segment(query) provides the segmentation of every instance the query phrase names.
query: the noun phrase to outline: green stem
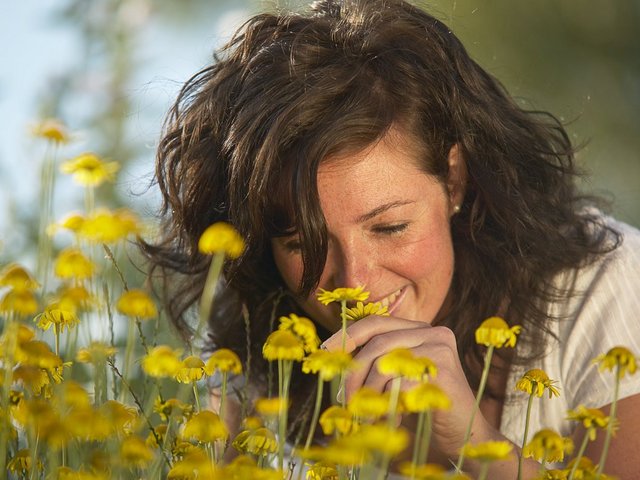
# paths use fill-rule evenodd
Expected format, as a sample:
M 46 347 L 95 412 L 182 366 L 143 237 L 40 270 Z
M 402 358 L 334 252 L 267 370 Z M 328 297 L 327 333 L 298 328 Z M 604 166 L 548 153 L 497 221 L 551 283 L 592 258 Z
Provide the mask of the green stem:
M 393 378 L 390 392 L 390 396 L 388 416 L 388 424 L 389 428 L 394 429 L 396 428 L 397 409 L 398 405 L 400 392 L 401 382 L 402 380 L 400 376 Z
M 203 290 L 200 300 L 199 313 L 199 319 L 195 334 L 195 340 L 198 341 L 202 330 L 209 320 L 213 305 L 217 283 L 221 273 L 224 262 L 224 253 L 217 253 L 212 258 Z
M 220 395 L 220 399 L 219 414 L 220 419 L 224 422 L 225 416 L 224 410 L 225 406 L 225 401 L 227 390 L 228 372 L 224 371 L 226 372 L 222 372 L 221 397 Z
M 585 431 L 585 435 L 577 455 L 574 462 L 573 468 L 571 470 L 567 480 L 573 480 L 581 459 L 586 449 L 587 445 L 589 441 L 589 430 Z M 594 428 L 596 427 L 591 427 Z
M 482 463 L 478 477 L 478 480 L 485 480 L 487 476 L 489 468 L 489 463 L 487 462 L 482 462 Z
M 122 375 L 125 380 L 129 380 L 130 369 L 130 365 L 132 361 L 133 352 L 135 344 L 135 324 L 132 319 L 128 319 L 128 332 L 126 344 L 125 349 L 125 353 L 123 361 L 123 370 Z M 125 390 L 123 388 L 120 393 L 121 400 L 125 400 L 124 399 Z
M 464 437 L 463 446 L 467 444 L 470 438 L 474 420 L 476 414 L 479 409 L 480 403 L 486 384 L 491 364 L 492 355 L 494 350 L 494 346 L 490 345 L 485 354 L 484 365 L 480 382 L 476 396 L 476 400 L 473 408 L 468 426 Z M 455 468 L 457 472 L 461 472 L 464 461 L 465 454 L 463 449 L 460 454 Z
M 432 429 L 432 412 L 428 410 L 425 416 L 425 425 L 423 431 L 423 435 L 419 459 L 420 464 L 423 464 L 427 462 L 428 454 L 430 446 L 430 441 Z
M 193 390 L 196 407 L 198 414 L 201 410 L 201 407 L 199 397 L 198 389 L 197 384 L 196 382 L 192 382 L 192 388 Z
M 523 451 L 527 441 L 530 420 L 530 416 L 534 395 L 533 390 L 529 397 L 527 406 L 524 433 L 521 450 L 519 455 L 518 468 L 517 479 L 522 480 L 522 467 L 524 455 L 523 456 Z
M 608 423 L 602 451 L 600 458 L 596 475 L 596 479 L 599 479 L 602 474 L 607 456 L 614 428 L 617 409 L 617 402 L 619 394 L 620 372 L 620 364 L 617 364 L 615 373 L 616 377 L 613 399 L 611 405 L 609 417 L 609 423 Z
M 323 388 L 324 383 L 320 375 L 318 375 L 318 381 L 316 399 L 310 427 L 304 448 L 307 449 L 311 446 L 311 443 L 313 439 L 319 416 L 322 402 Z
M 414 467 L 412 470 L 411 480 L 415 480 L 415 468 L 419 463 L 419 454 L 422 450 L 422 445 L 423 433 L 425 425 L 425 411 L 421 411 L 418 413 L 418 417 L 414 442 L 414 446 L 412 456 L 412 463 Z

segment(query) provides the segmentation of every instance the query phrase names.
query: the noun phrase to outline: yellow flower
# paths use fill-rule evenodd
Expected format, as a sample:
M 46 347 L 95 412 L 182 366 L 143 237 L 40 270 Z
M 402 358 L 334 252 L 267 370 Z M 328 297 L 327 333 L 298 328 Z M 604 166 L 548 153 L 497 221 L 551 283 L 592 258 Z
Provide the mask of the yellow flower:
M 228 432 L 226 427 L 218 415 L 210 410 L 204 410 L 193 415 L 186 423 L 182 433 L 182 437 L 188 439 L 194 439 L 202 443 L 207 443 L 228 438 Z
M 509 442 L 503 441 L 489 441 L 487 442 L 480 443 L 473 445 L 469 443 L 464 445 L 463 450 L 467 458 L 475 459 L 481 462 L 489 462 L 505 460 L 510 456 L 513 448 Z
M 573 449 L 573 441 L 569 438 L 563 437 L 552 429 L 542 429 L 536 433 L 528 444 L 523 448 L 523 455 L 526 457 L 531 457 L 540 462 L 560 462 L 564 460 L 564 455 L 572 453 Z
M 50 371 L 63 365 L 62 359 L 59 356 L 52 352 L 48 344 L 44 342 L 36 340 L 30 340 L 20 344 L 20 347 L 16 350 L 15 357 L 16 361 L 29 365 L 48 370 Z
M 76 312 L 80 310 L 86 310 L 90 307 L 94 300 L 91 294 L 84 286 L 80 285 L 70 286 L 65 284 L 58 293 L 58 302 L 63 309 L 70 310 Z
M 274 398 L 261 398 L 257 399 L 255 403 L 255 407 L 257 412 L 264 417 L 277 417 L 284 406 L 282 405 L 283 399 L 276 397 Z
M 636 358 L 629 349 L 623 346 L 617 346 L 612 348 L 605 354 L 599 355 L 594 361 L 594 363 L 598 363 L 600 371 L 608 370 L 612 371 L 619 367 L 618 378 L 623 378 L 627 372 L 632 376 L 637 370 Z
M 243 252 L 245 247 L 243 239 L 234 227 L 227 223 L 223 222 L 217 222 L 207 228 L 203 233 L 199 239 L 198 246 L 199 251 L 204 254 L 211 255 L 218 253 L 223 253 L 228 257 L 232 259 L 238 258 Z
M 437 369 L 434 363 L 428 357 L 416 357 L 410 349 L 406 348 L 396 348 L 381 357 L 377 367 L 379 372 L 385 375 L 396 376 L 401 376 L 408 379 L 421 380 L 426 376 L 435 377 L 437 373 Z
M 154 403 L 154 410 L 160 417 L 165 422 L 174 417 L 179 417 L 190 418 L 193 412 L 193 406 L 182 402 L 177 399 L 173 398 L 162 401 L 158 396 Z
M 254 430 L 259 428 L 263 426 L 263 422 L 262 421 L 259 417 L 253 416 L 247 416 L 242 419 L 242 428 L 248 430 Z
M 52 325 L 55 332 L 64 332 L 65 328 L 71 329 L 79 323 L 79 320 L 74 311 L 63 308 L 57 303 L 53 303 L 45 308 L 44 312 L 35 317 L 34 320 L 37 324 L 38 327 L 44 331 L 48 330 Z
M 304 344 L 300 338 L 290 331 L 286 330 L 278 330 L 271 333 L 266 340 L 263 346 L 263 354 L 264 358 L 270 361 L 277 360 L 288 360 L 301 361 L 305 355 Z
M 216 370 L 223 373 L 230 372 L 234 374 L 242 374 L 242 364 L 240 359 L 236 353 L 229 349 L 225 348 L 221 348 L 215 351 L 214 351 L 205 364 L 205 370 L 208 375 L 212 375 Z
M 69 142 L 70 136 L 65 125 L 58 119 L 53 118 L 45 119 L 32 127 L 32 135 L 43 138 L 53 143 L 60 144 L 64 144 Z
M 477 328 L 475 333 L 476 343 L 488 346 L 492 346 L 498 348 L 505 347 L 516 347 L 517 335 L 521 332 L 521 327 L 517 325 L 510 328 L 502 318 L 493 316 L 487 319 Z
M 312 460 L 321 461 L 342 466 L 352 466 L 361 465 L 368 461 L 372 457 L 366 449 L 360 445 L 356 445 L 341 438 L 332 442 L 328 446 L 320 447 L 313 447 L 303 450 L 300 454 L 303 458 Z
M 352 301 L 365 301 L 369 296 L 369 292 L 364 291 L 364 286 L 359 286 L 354 288 L 347 288 L 345 287 L 337 288 L 332 291 L 321 289 L 317 295 L 318 301 L 325 305 L 327 305 L 333 302 Z
M 72 278 L 80 280 L 91 277 L 95 270 L 95 264 L 80 251 L 79 249 L 71 247 L 60 252 L 55 261 L 54 267 L 54 271 L 57 276 L 64 279 Z
M 281 471 L 258 467 L 254 459 L 246 455 L 240 455 L 235 458 L 227 465 L 223 466 L 218 472 L 216 478 L 234 480 L 281 480 L 287 476 Z
M 451 408 L 451 401 L 445 392 L 439 386 L 429 383 L 422 383 L 403 393 L 402 402 L 405 408 L 410 412 L 415 413 L 423 411 L 438 410 L 445 410 Z
M 146 466 L 153 460 L 154 456 L 153 451 L 146 444 L 143 438 L 135 436 L 127 436 L 122 442 L 120 446 L 120 457 L 125 465 L 130 466 L 135 466 L 143 469 Z
M 8 314 L 9 313 L 15 313 L 21 316 L 27 316 L 32 315 L 38 311 L 38 302 L 34 292 L 27 290 L 20 290 L 12 289 L 7 292 L 0 301 L 0 313 Z
M 99 412 L 107 418 L 113 431 L 118 434 L 129 434 L 134 426 L 139 416 L 137 410 L 114 400 L 108 400 L 99 407 Z
M 117 350 L 116 348 L 103 342 L 94 341 L 87 347 L 79 349 L 76 355 L 76 361 L 83 363 L 87 363 L 100 364 L 104 362 L 109 358 L 116 354 Z
M 390 395 L 388 392 L 379 392 L 369 387 L 361 387 L 350 397 L 346 408 L 355 416 L 359 418 L 374 420 L 388 413 L 389 409 Z
M 79 408 L 86 408 L 91 406 L 91 400 L 87 391 L 78 383 L 72 380 L 67 380 L 61 384 L 59 391 L 54 400 L 54 404 L 58 405 L 57 409 L 62 409 L 66 407 Z
M 89 406 L 82 406 L 84 407 L 75 408 L 65 414 L 65 420 L 72 436 L 78 439 L 88 441 L 105 441 L 113 432 L 109 418 L 107 418 L 103 412 L 96 410 Z
M 181 365 L 178 371 L 173 377 L 180 383 L 189 383 L 201 380 L 206 374 L 204 361 L 196 356 L 192 355 L 185 358 L 181 363 Z
M 32 457 L 31 453 L 29 449 L 22 449 L 16 452 L 16 453 L 7 464 L 7 468 L 9 471 L 19 475 L 23 478 L 27 478 L 26 474 L 30 473 L 32 465 Z M 38 459 L 37 464 L 38 470 L 42 470 L 42 464 Z
M 63 218 L 59 223 L 59 226 L 72 232 L 77 233 L 80 231 L 85 221 L 85 217 L 80 213 L 70 213 Z
M 31 365 L 20 365 L 12 371 L 12 378 L 13 382 L 22 382 L 25 388 L 29 390 L 33 395 L 37 397 L 43 394 L 45 398 L 49 397 L 51 394 L 50 388 L 49 388 L 51 381 L 45 370 Z
M 287 330 L 292 332 L 303 341 L 305 352 L 310 353 L 316 351 L 320 343 L 314 323 L 309 319 L 305 317 L 300 317 L 295 314 L 291 314 L 288 316 L 282 316 L 279 320 L 279 330 Z
M 587 408 L 580 404 L 575 410 L 569 410 L 567 419 L 581 422 L 588 432 L 589 438 L 593 441 L 596 437 L 596 431 L 598 427 L 603 429 L 607 428 L 611 419 L 610 417 L 605 415 L 601 410 L 592 408 Z
M 168 424 L 160 424 L 153 427 L 153 431 L 150 431 L 145 441 L 146 445 L 152 448 L 159 448 L 163 445 L 166 434 L 168 428 Z
M 357 365 L 353 360 L 351 354 L 341 351 L 317 350 L 304 358 L 302 365 L 302 371 L 305 373 L 318 373 L 323 381 L 329 381 L 341 373 L 355 369 Z
M 126 209 L 118 210 L 114 212 L 104 209 L 95 210 L 88 218 L 84 219 L 77 230 L 78 235 L 93 243 L 114 243 L 124 239 L 130 235 L 139 233 L 140 230 L 138 218 L 130 211 Z
M 158 378 L 175 376 L 181 368 L 182 363 L 180 359 L 181 352 L 178 350 L 174 350 L 168 346 L 164 345 L 156 346 L 142 359 L 141 366 L 143 370 L 147 375 Z
M 403 451 L 409 444 L 409 436 L 406 430 L 401 428 L 390 427 L 386 424 L 368 424 L 362 425 L 358 431 L 342 439 L 346 443 L 356 446 L 360 446 L 368 450 L 382 453 L 386 455 L 393 456 L 397 455 Z
M 407 477 L 414 478 L 418 480 L 444 480 L 449 478 L 445 469 L 445 468 L 437 464 L 430 464 L 416 465 L 410 462 L 402 462 L 399 467 L 400 473 Z
M 306 478 L 308 480 L 338 480 L 339 478 L 338 472 L 335 464 L 320 461 L 308 467 Z
M 278 449 L 278 443 L 274 433 L 270 430 L 263 427 L 252 430 L 245 430 L 239 433 L 233 441 L 232 446 L 238 451 L 243 454 L 264 455 L 275 453 Z
M 106 480 L 110 478 L 108 474 L 100 472 L 94 471 L 86 471 L 82 469 L 78 470 L 74 470 L 65 466 L 61 466 L 57 468 L 56 474 L 52 477 L 58 480 Z
M 345 408 L 336 405 L 328 407 L 320 416 L 319 423 L 325 435 L 330 435 L 337 431 L 339 433 L 344 435 L 352 431 L 357 428 L 357 424 L 354 421 L 352 413 Z
M 545 389 L 548 389 L 549 397 L 555 396 L 559 396 L 559 390 L 553 385 L 557 382 L 550 379 L 544 371 L 539 369 L 533 369 L 526 372 L 516 385 L 516 389 L 520 390 L 531 395 L 535 394 L 536 396 L 541 397 L 543 394 Z
M 199 448 L 192 448 L 184 454 L 182 459 L 174 463 L 167 476 L 167 480 L 212 480 L 225 477 L 219 477 L 216 473 L 214 466 L 206 452 Z
M 0 273 L 0 287 L 9 287 L 14 290 L 20 291 L 27 290 L 34 290 L 39 288 L 39 284 L 28 271 L 28 270 L 16 263 L 12 263 L 5 266 Z
M 97 186 L 106 181 L 114 182 L 116 173 L 119 169 L 119 164 L 116 162 L 106 162 L 93 153 L 84 153 L 61 164 L 61 172 L 72 175 L 74 180 L 80 184 L 86 186 Z
M 578 466 L 574 478 L 577 479 L 588 479 L 590 480 L 595 478 L 595 476 L 597 465 L 594 465 L 593 461 L 587 457 L 581 456 L 578 461 L 575 457 L 567 464 L 565 471 L 567 474 L 565 477 L 566 479 L 569 471 L 570 473 L 577 460 L 578 462 Z M 603 480 L 603 475 L 601 475 L 600 479 Z
M 158 313 L 155 303 L 153 301 L 146 292 L 140 289 L 131 289 L 131 290 L 124 292 L 117 302 L 116 307 L 120 313 L 130 317 L 136 317 L 142 319 L 148 319 L 157 317 Z
M 382 306 L 380 302 L 370 303 L 364 304 L 360 301 L 358 301 L 355 307 L 347 309 L 345 313 L 346 317 L 348 321 L 356 321 L 371 315 L 389 316 L 388 310 L 386 306 Z

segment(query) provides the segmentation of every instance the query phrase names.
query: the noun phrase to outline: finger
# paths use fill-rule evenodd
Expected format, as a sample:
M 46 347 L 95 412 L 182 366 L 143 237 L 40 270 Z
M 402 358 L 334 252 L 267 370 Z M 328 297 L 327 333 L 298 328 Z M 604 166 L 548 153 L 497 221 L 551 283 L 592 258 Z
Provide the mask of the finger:
M 430 327 L 428 323 L 403 319 L 396 317 L 373 315 L 355 322 L 346 329 L 346 336 L 345 351 L 350 352 L 363 345 L 376 335 L 396 330 L 401 330 L 412 329 L 420 327 Z M 342 340 L 343 332 L 340 330 L 333 335 L 322 344 L 322 348 L 331 351 L 336 351 L 342 349 Z

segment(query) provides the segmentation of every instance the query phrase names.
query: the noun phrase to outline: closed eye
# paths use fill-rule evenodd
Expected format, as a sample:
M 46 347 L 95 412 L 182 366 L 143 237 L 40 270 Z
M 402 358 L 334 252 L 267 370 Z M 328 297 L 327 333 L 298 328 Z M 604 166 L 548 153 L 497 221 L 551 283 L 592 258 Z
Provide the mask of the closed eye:
M 384 225 L 377 225 L 372 228 L 373 232 L 385 235 L 391 235 L 399 233 L 407 229 L 409 223 L 398 223 L 400 224 Z

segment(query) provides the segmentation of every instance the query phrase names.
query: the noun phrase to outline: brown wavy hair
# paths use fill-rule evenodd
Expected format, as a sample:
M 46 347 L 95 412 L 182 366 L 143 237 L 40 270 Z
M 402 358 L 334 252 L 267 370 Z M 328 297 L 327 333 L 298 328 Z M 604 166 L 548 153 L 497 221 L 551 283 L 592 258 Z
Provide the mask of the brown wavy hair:
M 393 126 L 400 125 L 421 143 L 425 172 L 445 182 L 448 172 L 447 157 L 452 145 L 458 145 L 469 175 L 462 210 L 450 221 L 456 260 L 452 284 L 453 304 L 441 323 L 452 329 L 471 385 L 476 385 L 483 351 L 474 341 L 474 331 L 482 320 L 501 311 L 510 324 L 523 324 L 531 350 L 525 359 L 519 355 L 509 361 L 524 362 L 542 354 L 550 320 L 548 306 L 573 292 L 560 290 L 551 282 L 558 272 L 578 268 L 617 246 L 620 237 L 603 223 L 598 213 L 581 207 L 588 201 L 575 190 L 574 150 L 565 129 L 552 114 L 524 110 L 515 103 L 498 81 L 471 59 L 462 44 L 444 23 L 402 0 L 322 0 L 305 13 L 260 14 L 248 20 L 228 44 L 215 54 L 214 62 L 191 78 L 184 86 L 168 116 L 158 150 L 156 178 L 162 195 L 162 237 L 154 244 L 143 245 L 155 273 L 164 280 L 166 307 L 176 326 L 188 337 L 188 311 L 201 294 L 209 259 L 198 252 L 197 240 L 207 226 L 220 220 L 232 223 L 247 240 L 245 255 L 225 265 L 225 279 L 210 324 L 210 340 L 214 346 L 234 348 L 250 364 L 252 382 L 264 385 L 268 372 L 260 351 L 277 315 L 300 311 L 294 298 L 316 289 L 327 252 L 327 232 L 318 197 L 316 178 L 318 167 L 327 156 L 358 151 L 380 138 Z M 301 238 L 304 273 L 299 292 L 287 292 L 272 256 L 270 239 L 297 232 Z

